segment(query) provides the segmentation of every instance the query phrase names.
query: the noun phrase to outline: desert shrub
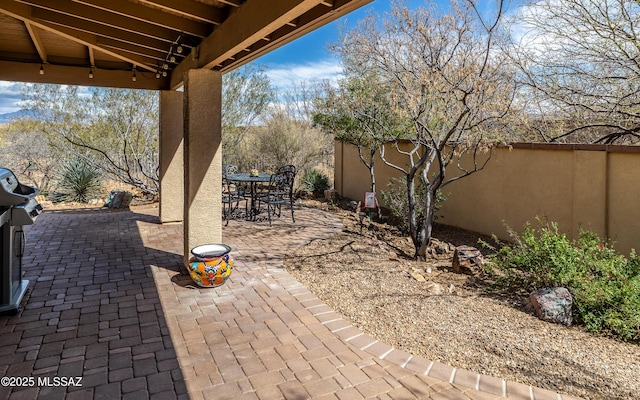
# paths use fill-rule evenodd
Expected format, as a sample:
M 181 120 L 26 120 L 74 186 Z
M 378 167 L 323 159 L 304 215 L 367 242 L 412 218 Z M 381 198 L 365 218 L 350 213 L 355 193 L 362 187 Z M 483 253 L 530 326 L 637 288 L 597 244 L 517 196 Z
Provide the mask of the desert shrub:
M 92 197 L 99 194 L 101 186 L 101 177 L 100 172 L 81 159 L 72 159 L 63 164 L 60 172 L 60 177 L 58 183 L 60 194 L 57 198 L 61 200 L 68 201 L 86 202 Z
M 398 178 L 391 178 L 387 186 L 388 189 L 381 191 L 382 199 L 391 216 L 390 222 L 397 226 L 403 233 L 409 233 L 408 206 L 408 195 L 406 187 L 406 176 Z M 426 186 L 418 182 L 415 187 L 415 199 L 417 223 L 419 227 L 424 220 L 425 216 Z M 434 210 L 434 221 L 438 219 L 437 212 L 440 208 L 441 203 L 446 199 L 446 195 L 439 191 L 436 196 L 436 204 Z
M 249 169 L 256 168 L 261 171 L 275 171 L 278 167 L 289 164 L 295 165 L 298 171 L 305 171 L 322 164 L 332 164 L 334 143 L 333 137 L 324 133 L 320 129 L 311 127 L 308 123 L 291 119 L 285 115 L 277 114 L 267 117 L 265 126 L 253 127 L 247 131 L 242 142 L 225 154 L 225 161 L 238 166 L 241 171 L 249 171 Z
M 516 291 L 523 290 L 530 291 L 541 288 L 562 286 L 568 288 L 574 298 L 573 309 L 575 322 L 583 324 L 589 331 L 610 333 L 624 340 L 640 341 L 640 260 L 634 251 L 627 257 L 616 252 L 612 243 L 601 239 L 595 233 L 581 229 L 577 240 L 571 240 L 564 234 L 559 232 L 556 223 L 540 223 L 540 229 L 535 229 L 528 223 L 520 236 L 511 230 L 512 244 L 505 245 L 489 258 L 492 262 L 486 269 L 495 279 L 495 287 Z
M 329 179 L 328 176 L 321 172 L 316 169 L 312 169 L 305 172 L 300 182 L 299 190 L 303 193 L 310 195 L 318 195 L 324 193 L 324 191 L 330 189 Z

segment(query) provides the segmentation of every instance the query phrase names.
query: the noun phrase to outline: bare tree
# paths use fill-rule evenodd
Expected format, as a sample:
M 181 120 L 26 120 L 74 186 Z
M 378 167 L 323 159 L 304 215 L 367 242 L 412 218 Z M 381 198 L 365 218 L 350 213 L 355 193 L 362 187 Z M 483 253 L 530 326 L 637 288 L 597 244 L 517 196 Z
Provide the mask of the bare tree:
M 498 27 L 502 17 L 503 3 L 498 2 L 491 22 L 484 19 L 473 1 L 468 1 L 461 5 L 453 1 L 448 12 L 438 9 L 436 5 L 409 10 L 404 3 L 394 3 L 390 15 L 383 21 L 371 16 L 360 22 L 357 27 L 343 35 L 340 42 L 335 47 L 345 63 L 347 73 L 363 75 L 364 71 L 372 71 L 379 74 L 389 89 L 390 102 L 399 114 L 408 119 L 410 128 L 405 134 L 411 144 L 410 149 L 402 149 L 396 142 L 395 149 L 406 156 L 406 166 L 393 164 L 386 159 L 385 147 L 381 147 L 381 156 L 386 163 L 405 175 L 407 186 L 409 230 L 416 250 L 415 257 L 423 257 L 431 238 L 433 218 L 437 195 L 442 188 L 483 168 L 490 157 L 479 154 L 487 148 L 487 143 L 501 134 L 501 122 L 510 112 L 515 90 L 514 80 L 496 46 Z M 416 177 L 426 188 L 424 220 L 419 222 L 416 216 Z M 460 162 L 463 154 L 469 154 L 471 161 L 467 163 Z
M 86 162 L 124 183 L 131 185 L 147 193 L 154 195 L 158 193 L 158 95 L 154 92 L 138 90 L 89 88 L 87 93 L 80 93 L 79 88 L 74 86 L 44 85 L 29 85 L 23 93 L 24 106 L 36 117 L 34 121 L 51 145 L 66 151 L 67 155 L 81 158 Z
M 17 119 L 3 127 L 0 143 L 0 165 L 13 171 L 25 183 L 36 186 L 42 194 L 47 194 L 55 177 L 55 172 L 60 165 L 61 153 L 51 146 L 47 140 L 43 140 L 41 131 L 36 123 L 27 119 Z
M 519 79 L 525 86 L 521 92 L 521 101 L 527 105 L 531 130 L 537 133 L 539 139 L 550 142 L 569 141 L 636 144 L 640 142 L 640 63 L 640 2 L 625 0 L 532 0 L 521 7 L 519 13 L 513 17 L 511 27 L 512 45 L 509 51 L 520 70 Z

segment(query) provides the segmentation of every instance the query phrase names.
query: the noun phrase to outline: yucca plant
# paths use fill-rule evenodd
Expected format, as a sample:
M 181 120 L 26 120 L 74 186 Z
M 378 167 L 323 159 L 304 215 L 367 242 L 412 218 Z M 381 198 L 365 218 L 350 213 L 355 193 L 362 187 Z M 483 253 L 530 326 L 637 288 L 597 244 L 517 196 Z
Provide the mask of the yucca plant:
M 72 159 L 63 164 L 60 172 L 60 176 L 58 184 L 61 189 L 61 199 L 66 201 L 87 202 L 94 196 L 98 195 L 101 188 L 101 176 L 100 172 L 91 166 L 85 161 L 81 159 Z

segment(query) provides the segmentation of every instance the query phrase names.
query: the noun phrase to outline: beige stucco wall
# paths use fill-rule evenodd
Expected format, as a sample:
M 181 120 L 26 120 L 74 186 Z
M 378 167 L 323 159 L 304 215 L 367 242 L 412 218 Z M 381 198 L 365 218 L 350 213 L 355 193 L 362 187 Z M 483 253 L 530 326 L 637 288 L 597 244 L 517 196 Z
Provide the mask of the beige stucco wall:
M 627 253 L 633 248 L 640 248 L 640 164 L 640 147 L 569 145 L 517 144 L 512 147 L 495 149 L 489 162 L 484 170 L 450 184 L 442 190 L 449 196 L 439 213 L 443 218 L 438 222 L 486 234 L 494 234 L 503 239 L 508 239 L 507 226 L 519 231 L 526 221 L 534 222 L 538 216 L 556 222 L 561 230 L 574 238 L 581 226 L 614 240 L 618 250 Z M 336 190 L 346 197 L 360 200 L 369 187 L 368 171 L 358 160 L 356 147 L 336 142 Z M 378 191 L 385 190 L 389 177 L 400 175 L 378 159 L 376 167 Z M 399 165 L 406 165 L 406 156 L 394 157 Z M 386 154 L 398 153 L 390 148 Z M 468 165 L 470 160 L 463 162 Z

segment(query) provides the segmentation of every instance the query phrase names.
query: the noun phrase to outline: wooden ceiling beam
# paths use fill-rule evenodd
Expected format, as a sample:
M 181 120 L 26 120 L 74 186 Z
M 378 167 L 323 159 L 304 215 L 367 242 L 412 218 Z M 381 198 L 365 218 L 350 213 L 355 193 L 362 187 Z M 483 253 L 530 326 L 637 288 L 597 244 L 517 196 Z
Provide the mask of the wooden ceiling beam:
M 102 47 L 111 49 L 115 50 L 119 52 L 125 52 L 131 54 L 135 54 L 142 57 L 151 59 L 157 61 L 161 61 L 165 59 L 168 53 L 160 51 L 146 48 L 129 43 L 122 42 L 109 38 L 97 37 L 96 42 Z
M 251 52 L 244 57 L 234 61 L 224 60 L 219 63 L 222 67 L 218 67 L 223 72 L 229 71 L 254 60 L 264 54 L 307 33 L 344 15 L 362 6 L 371 2 L 373 0 L 334 0 L 331 12 L 327 12 L 326 6 L 320 3 L 295 19 L 297 23 L 297 27 L 293 27 L 286 23 L 268 35 L 269 40 L 256 41 L 251 48 Z
M 218 25 L 224 21 L 226 14 L 224 10 L 193 0 L 183 0 L 178 2 L 173 0 L 137 0 L 142 4 L 152 5 L 160 8 L 166 11 L 175 13 L 183 16 L 184 17 L 207 23 Z
M 38 83 L 69 84 L 89 86 L 147 89 L 151 90 L 166 89 L 168 85 L 168 77 L 157 79 L 154 72 L 149 72 L 137 70 L 136 81 L 132 82 L 132 70 L 116 70 L 93 68 L 93 78 L 89 78 L 89 69 L 85 67 L 64 66 L 48 64 L 44 68 L 44 74 L 39 74 L 40 64 L 27 64 L 19 62 L 5 61 L 0 61 L 0 67 L 3 79 L 12 81 Z
M 269 7 L 265 7 L 262 3 L 255 1 L 246 2 L 227 18 L 224 23 L 214 30 L 212 34 L 201 42 L 197 49 L 197 57 L 188 57 L 173 71 L 171 83 L 172 89 L 182 85 L 182 78 L 185 71 L 192 68 L 213 68 L 234 56 L 241 50 L 266 37 L 272 32 L 318 5 L 319 0 L 279 0 L 271 3 Z
M 205 23 L 189 19 L 173 14 L 139 4 L 132 3 L 126 0 L 72 0 L 72 1 L 124 17 L 134 19 L 146 23 L 150 23 L 165 28 L 202 38 L 210 34 L 210 30 Z
M 241 5 L 241 1 L 239 0 L 218 0 L 219 3 L 221 3 L 229 5 L 235 7 L 240 7 Z
M 32 25 L 28 22 L 24 22 L 26 28 L 37 52 L 38 52 L 39 56 L 43 63 L 47 63 L 47 54 L 42 43 L 40 38 L 37 32 Z
M 93 24 L 96 30 L 92 33 L 100 33 L 102 27 L 120 30 L 144 36 L 172 42 L 176 39 L 180 32 L 178 32 L 145 22 L 137 21 L 134 19 L 117 15 L 112 13 L 67 0 L 58 0 L 54 2 L 45 0 L 17 0 L 21 2 L 34 7 L 33 16 L 40 15 L 45 19 L 72 28 L 83 21 Z
M 148 66 L 147 60 L 140 57 L 127 57 L 106 48 L 101 48 L 97 42 L 95 35 L 53 24 L 45 21 L 34 19 L 33 14 L 36 10 L 29 6 L 15 2 L 10 2 L 0 2 L 0 13 L 4 14 L 39 28 L 53 33 L 71 41 L 87 46 L 120 60 L 137 66 L 150 71 L 155 71 L 155 69 Z
M 167 52 L 171 44 L 169 41 L 138 35 L 134 33 L 120 30 L 118 29 L 97 24 L 93 22 L 87 21 L 45 10 L 35 9 L 32 13 L 32 18 L 54 26 L 59 26 L 67 29 L 71 31 L 75 31 L 97 36 L 114 39 L 133 44 L 137 44 L 145 47 L 154 49 Z

